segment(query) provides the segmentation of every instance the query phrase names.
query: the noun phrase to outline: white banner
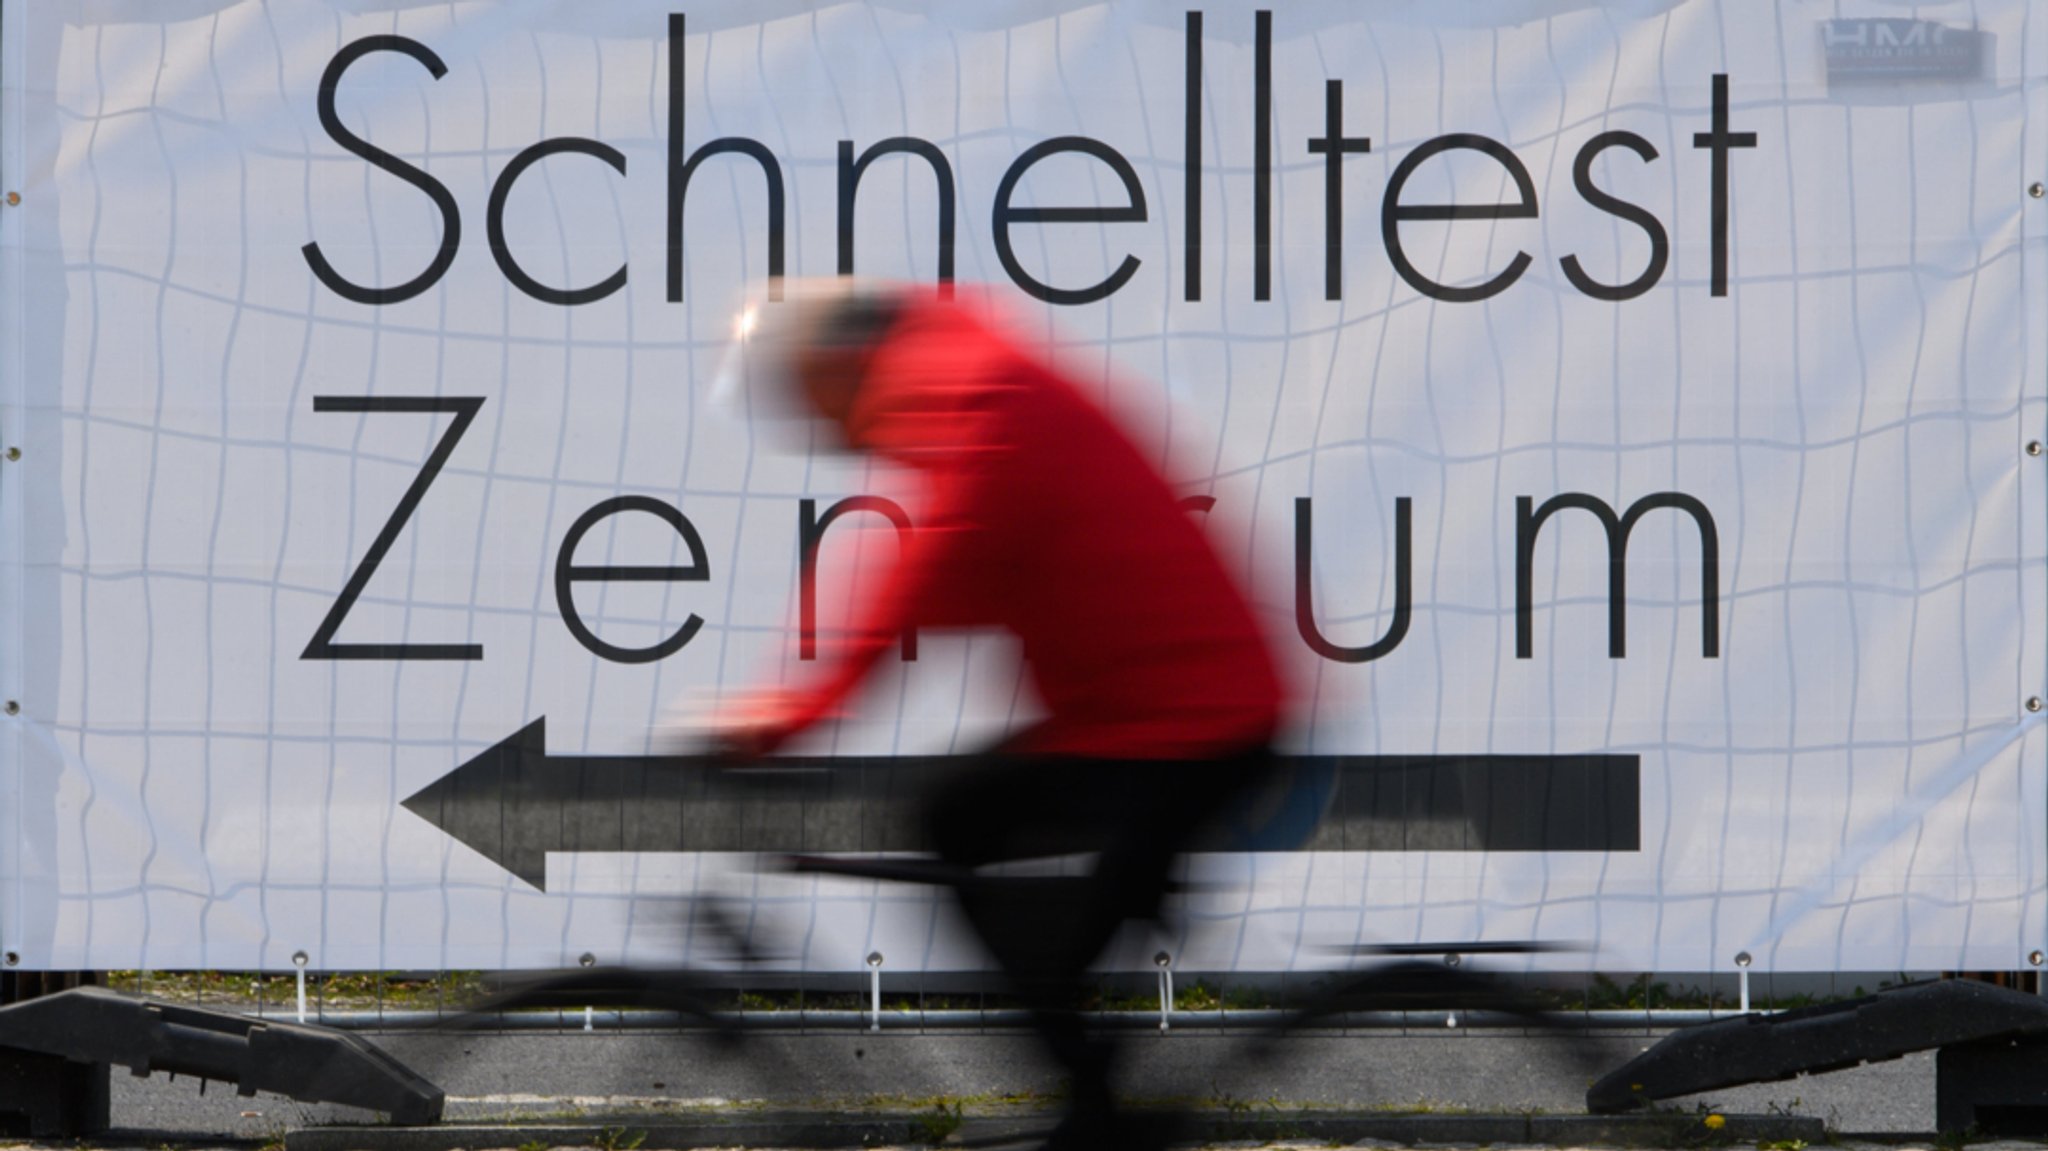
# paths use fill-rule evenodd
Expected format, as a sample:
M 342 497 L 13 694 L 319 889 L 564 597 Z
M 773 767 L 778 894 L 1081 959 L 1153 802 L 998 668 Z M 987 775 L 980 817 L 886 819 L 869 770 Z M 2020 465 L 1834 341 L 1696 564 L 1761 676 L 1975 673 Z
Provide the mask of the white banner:
M 808 449 L 710 394 L 742 292 L 774 274 L 979 284 L 1118 412 L 1206 511 L 1206 531 L 1249 581 L 1301 679 L 1292 784 L 1191 865 L 1203 877 L 1174 939 L 1133 938 L 1112 962 L 1143 964 L 1163 944 L 1189 972 L 1318 968 L 1362 941 L 1548 940 L 1583 947 L 1534 962 L 1611 970 L 1853 970 L 2019 969 L 2045 944 L 2048 377 L 2043 318 L 2048 36 L 2022 0 L 1904 6 L 1864 2 L 1102 3 L 1082 0 L 474 4 L 81 0 L 4 6 L 0 239 L 0 794 L 0 949 L 20 968 L 234 967 L 485 968 L 715 955 L 682 901 L 718 896 L 795 969 L 964 970 L 982 961 L 927 888 L 761 873 L 760 853 L 876 849 L 905 817 L 877 759 L 970 752 L 1030 714 L 1006 638 L 931 634 L 797 753 L 871 764 L 839 790 L 733 795 L 658 760 L 650 730 L 670 704 L 793 674 L 807 597 L 826 626 L 895 552 L 883 496 L 916 518 L 912 494 L 880 465 Z

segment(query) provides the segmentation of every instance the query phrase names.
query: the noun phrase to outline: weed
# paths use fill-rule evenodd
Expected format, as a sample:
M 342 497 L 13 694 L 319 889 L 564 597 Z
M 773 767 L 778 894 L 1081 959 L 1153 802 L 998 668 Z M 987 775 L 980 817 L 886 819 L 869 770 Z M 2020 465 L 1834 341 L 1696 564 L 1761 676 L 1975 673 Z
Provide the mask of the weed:
M 264 1134 L 262 1142 L 258 1145 L 258 1151 L 284 1151 L 286 1143 L 286 1128 L 280 1124 L 273 1124 Z
M 1970 1143 L 1983 1138 L 1982 1133 L 1973 1125 L 1960 1132 L 1951 1131 L 1937 1134 L 1932 1145 L 1939 1151 L 1960 1151 Z
M 1221 1093 L 1213 1098 L 1213 1105 L 1219 1107 L 1232 1117 L 1241 1117 L 1249 1113 L 1254 1105 L 1250 1101 L 1238 1098 L 1227 1093 Z
M 942 1100 L 935 1104 L 931 1110 L 920 1114 L 915 1117 L 918 1132 L 922 1142 L 928 1145 L 939 1145 L 958 1130 L 962 1123 L 962 1104 L 955 1102 L 949 1105 Z
M 948 1110 L 963 1115 L 970 1106 L 978 1111 L 1030 1108 L 1043 1108 L 1064 1098 L 1060 1093 L 1026 1091 L 1006 1093 L 981 1093 L 966 1095 L 911 1096 L 898 1094 L 874 1095 L 838 1101 L 863 1110 L 899 1114 Z
M 550 1145 L 546 1142 L 542 1140 L 532 1140 L 518 1146 L 517 1151 L 550 1151 Z
M 1367 1109 L 1376 1112 L 1399 1115 L 1446 1115 L 1469 1114 L 1471 1109 L 1463 1106 L 1442 1103 L 1419 1096 L 1411 1103 L 1385 1102 L 1370 1104 Z
M 1809 1145 L 1803 1140 L 1794 1138 L 1781 1140 L 1761 1141 L 1757 1143 L 1758 1151 L 1805 1151 Z
M 1803 1105 L 1803 1097 L 1794 1097 L 1782 1105 L 1775 1101 L 1768 1101 L 1766 1105 L 1768 1114 L 1783 1116 L 1796 1116 Z M 1796 1147 L 1781 1151 L 1800 1151 Z
M 594 1142 L 599 1151 L 637 1151 L 647 1138 L 646 1131 L 630 1131 L 622 1127 L 604 1127 Z

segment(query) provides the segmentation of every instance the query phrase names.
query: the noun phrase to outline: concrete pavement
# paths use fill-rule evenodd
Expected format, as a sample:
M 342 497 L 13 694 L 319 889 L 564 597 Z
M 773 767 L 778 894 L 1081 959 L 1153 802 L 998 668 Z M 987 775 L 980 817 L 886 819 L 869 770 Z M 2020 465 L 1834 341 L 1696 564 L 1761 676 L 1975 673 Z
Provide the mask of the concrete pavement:
M 546 1119 L 563 1123 L 601 1115 L 689 1116 L 709 1110 L 913 1112 L 956 1103 L 970 1114 L 1019 1113 L 1054 1105 L 1063 1085 L 1026 1036 L 1018 1033 L 846 1033 L 749 1035 L 735 1047 L 701 1034 L 566 1031 L 557 1033 L 371 1033 L 372 1038 L 445 1088 L 450 1122 Z M 1262 1054 L 1247 1037 L 1181 1031 L 1131 1035 L 1121 1088 L 1129 1098 L 1212 1108 L 1226 1114 L 1337 1111 L 1425 1114 L 1582 1115 L 1587 1082 L 1655 1042 L 1648 1032 L 1577 1037 L 1463 1030 L 1450 1033 L 1303 1033 Z M 1672 1103 L 1678 1110 L 1815 1117 L 1837 1132 L 1930 1132 L 1935 1122 L 1932 1054 Z M 190 1080 L 136 1079 L 116 1070 L 113 1119 L 117 1127 L 160 1134 L 268 1140 L 285 1130 L 314 1124 L 375 1121 L 371 1114 L 266 1097 L 242 1099 L 218 1083 L 203 1096 Z

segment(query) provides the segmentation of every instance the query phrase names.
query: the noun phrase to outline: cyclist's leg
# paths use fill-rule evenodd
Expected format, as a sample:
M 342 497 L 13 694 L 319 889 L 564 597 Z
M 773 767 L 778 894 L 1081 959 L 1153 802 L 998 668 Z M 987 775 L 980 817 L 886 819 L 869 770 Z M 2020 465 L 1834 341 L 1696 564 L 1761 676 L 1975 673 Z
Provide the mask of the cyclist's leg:
M 1102 767 L 1118 778 L 1107 790 L 1116 794 L 1121 815 L 1105 837 L 1082 901 L 1072 909 L 1072 942 L 1079 953 L 1066 959 L 1087 966 L 1126 921 L 1159 917 L 1175 860 L 1196 846 L 1201 835 L 1224 809 L 1266 778 L 1271 756 L 1263 750 L 1216 760 L 1105 763 Z
M 944 859 L 962 866 L 1086 851 L 1097 857 L 1086 878 L 1005 887 L 968 885 L 958 893 L 963 912 L 1032 1014 L 1034 1028 L 1070 1080 L 1070 1114 L 1058 1142 L 1085 1144 L 1101 1138 L 1117 1121 L 1109 1083 L 1116 1050 L 1112 1037 L 1089 1035 L 1077 1010 L 1089 967 L 1127 920 L 1156 917 L 1174 859 L 1254 772 L 1245 761 L 1094 761 L 1067 759 L 1007 760 L 998 757 L 944 785 L 929 807 L 931 839 Z
M 1100 930 L 1101 916 L 1078 918 L 1075 909 L 1093 904 L 1093 876 L 1072 876 L 1041 881 L 962 886 L 956 893 L 961 910 L 1031 1015 L 1033 1029 L 1069 1080 L 1069 1120 L 1062 1126 L 1063 1140 L 1104 1129 L 1114 1116 L 1108 1082 L 1109 1047 L 1088 1033 L 1076 1008 L 1086 988 L 1086 970 L 1109 936 Z M 929 840 L 945 861 L 963 867 L 1075 853 L 1099 853 L 1114 841 L 1119 813 L 1127 811 L 1130 798 L 1116 771 L 1093 762 L 1064 759 L 1019 759 L 995 756 L 941 785 L 927 808 Z

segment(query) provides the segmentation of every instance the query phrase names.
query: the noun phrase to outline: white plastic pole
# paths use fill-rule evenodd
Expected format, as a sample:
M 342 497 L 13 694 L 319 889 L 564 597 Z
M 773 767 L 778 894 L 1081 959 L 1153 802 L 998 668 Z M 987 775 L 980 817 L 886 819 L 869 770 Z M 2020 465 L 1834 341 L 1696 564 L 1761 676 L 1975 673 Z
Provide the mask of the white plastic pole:
M 1160 1030 L 1164 1032 L 1170 1029 L 1170 1017 L 1173 1000 L 1173 991 L 1170 954 L 1162 950 L 1153 958 L 1158 971 L 1158 983 L 1160 1006 Z
M 879 1033 L 881 1014 L 880 973 L 884 958 L 881 952 L 877 951 L 869 954 L 866 961 L 870 972 L 871 1019 L 870 1030 Z
M 594 1012 L 592 1006 L 586 1005 L 584 1012 L 584 1022 L 583 1031 L 588 1032 L 594 1031 Z M 593 952 L 585 952 L 579 958 L 579 965 L 586 970 L 596 965 L 596 958 Z

